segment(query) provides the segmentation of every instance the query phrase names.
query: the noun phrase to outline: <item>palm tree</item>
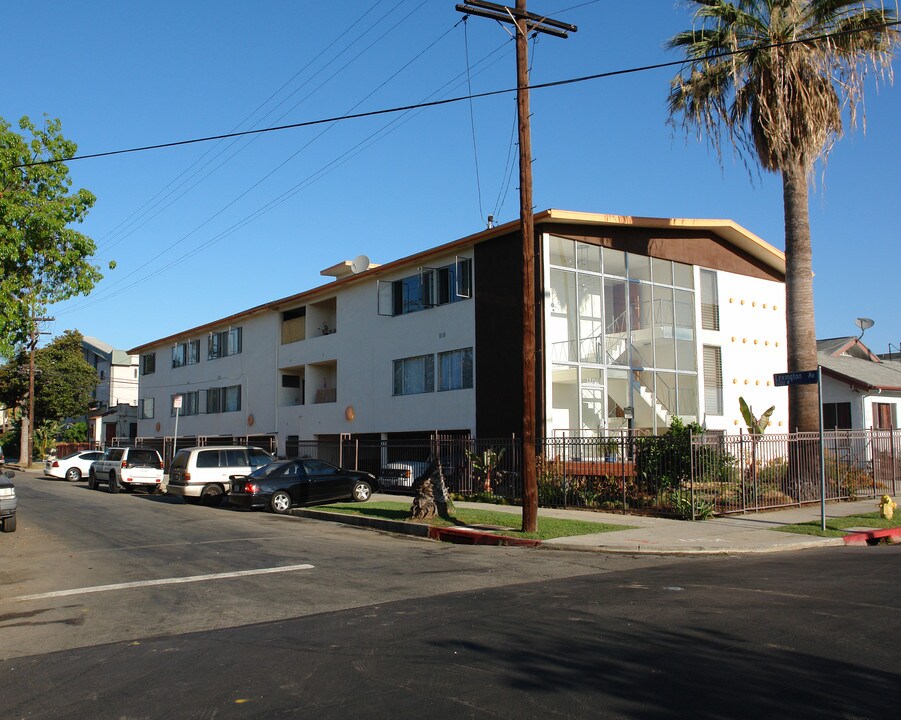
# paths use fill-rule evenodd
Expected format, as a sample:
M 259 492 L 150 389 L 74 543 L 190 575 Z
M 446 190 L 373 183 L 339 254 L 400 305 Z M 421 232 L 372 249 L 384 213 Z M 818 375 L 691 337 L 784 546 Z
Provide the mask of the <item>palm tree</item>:
M 813 299 L 813 273 L 807 189 L 816 161 L 824 158 L 843 132 L 842 113 L 847 109 L 851 125 L 855 124 L 868 70 L 873 70 L 879 78 L 891 80 L 891 60 L 898 38 L 894 13 L 875 0 L 687 0 L 694 9 L 695 28 L 672 37 L 668 47 L 684 51 L 688 65 L 672 81 L 668 104 L 671 122 L 680 115 L 684 129 L 707 133 L 712 144 L 721 152 L 724 138 L 745 157 L 756 158 L 765 170 L 781 173 L 783 182 L 786 270 L 787 370 L 794 371 L 815 369 L 817 362 Z M 789 429 L 811 432 L 818 429 L 817 389 L 809 384 L 789 386 Z

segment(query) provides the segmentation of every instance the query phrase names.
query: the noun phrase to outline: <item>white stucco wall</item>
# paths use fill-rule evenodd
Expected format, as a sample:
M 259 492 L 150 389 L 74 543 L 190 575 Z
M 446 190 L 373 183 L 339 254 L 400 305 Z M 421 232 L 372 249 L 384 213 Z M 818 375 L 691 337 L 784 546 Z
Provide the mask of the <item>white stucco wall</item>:
M 154 418 L 139 420 L 139 436 L 172 436 L 175 432 L 175 417 L 170 414 L 171 396 L 175 394 L 236 385 L 241 385 L 241 410 L 236 412 L 205 413 L 204 396 L 200 401 L 200 413 L 196 415 L 178 415 L 178 436 L 241 435 L 276 432 L 275 393 L 274 383 L 278 317 L 270 312 L 244 318 L 232 327 L 242 327 L 242 353 L 211 360 L 207 359 L 208 334 L 186 336 L 178 341 L 200 339 L 200 363 L 171 368 L 172 343 L 156 346 L 156 369 L 154 373 L 140 376 L 140 398 L 154 397 Z M 228 330 L 228 326 L 223 326 L 216 331 Z
M 773 374 L 787 372 L 786 348 L 785 293 L 784 284 L 717 270 L 720 314 L 720 331 L 699 330 L 700 345 L 713 345 L 722 347 L 723 397 L 723 416 L 701 415 L 708 429 L 735 433 L 744 427 L 738 398 L 743 396 L 757 417 L 771 406 L 776 408 L 771 418 L 770 432 L 788 432 L 788 392 L 785 387 L 774 387 Z M 703 408 L 703 367 L 699 365 L 701 384 L 702 412 Z
M 452 429 L 475 431 L 475 390 L 467 389 L 437 392 L 437 356 L 434 392 L 394 397 L 393 392 L 393 359 L 474 347 L 474 300 L 465 300 L 395 317 L 378 315 L 378 281 L 398 280 L 418 271 L 409 267 L 394 273 L 369 276 L 365 281 L 340 287 L 331 295 L 326 292 L 292 307 L 307 307 L 306 339 L 281 344 L 281 311 L 293 309 L 290 305 L 241 319 L 242 353 L 213 360 L 207 360 L 207 335 L 178 338 L 180 343 L 196 337 L 200 340 L 200 363 L 171 368 L 172 343 L 156 346 L 156 371 L 140 377 L 140 398 L 154 397 L 154 418 L 139 420 L 139 436 L 173 436 L 176 422 L 170 411 L 172 394 L 240 384 L 242 388 L 241 412 L 206 414 L 202 392 L 199 415 L 179 415 L 178 437 L 278 433 L 281 452 L 289 435 L 307 439 L 324 434 L 352 433 L 357 434 Z M 306 390 L 281 388 L 282 373 L 304 375 Z M 316 389 L 334 389 L 336 402 L 315 403 Z M 429 258 L 432 268 L 454 263 L 455 256 Z M 329 334 L 320 335 L 323 313 L 327 314 Z M 303 393 L 305 404 L 291 404 Z
M 475 430 L 475 390 L 471 389 L 437 392 L 437 359 L 436 360 L 436 391 L 427 393 L 393 396 L 393 360 L 402 358 L 474 347 L 474 301 L 465 300 L 395 317 L 378 315 L 378 281 L 389 282 L 409 276 L 417 269 L 408 268 L 391 274 L 384 274 L 359 284 L 347 286 L 337 294 L 336 333 L 318 337 L 312 323 L 307 322 L 308 339 L 280 346 L 279 368 L 307 367 L 307 403 L 302 406 L 280 406 L 278 426 L 282 436 L 297 435 L 303 438 L 342 432 L 358 434 L 450 429 Z M 309 402 L 316 388 L 310 388 L 310 364 L 333 361 L 337 363 L 337 402 L 314 404 Z M 454 262 L 454 256 L 429 260 L 430 266 L 440 267 Z

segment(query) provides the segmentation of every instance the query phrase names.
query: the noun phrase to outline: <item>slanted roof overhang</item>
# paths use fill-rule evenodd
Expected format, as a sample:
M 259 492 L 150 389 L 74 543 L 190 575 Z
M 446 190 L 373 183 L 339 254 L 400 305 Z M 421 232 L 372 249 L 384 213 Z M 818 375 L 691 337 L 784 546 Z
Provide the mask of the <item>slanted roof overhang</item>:
M 896 386 L 888 385 L 878 385 L 869 383 L 858 378 L 855 378 L 822 365 L 822 372 L 831 377 L 859 390 L 867 392 L 876 392 L 880 391 L 887 392 L 901 392 L 901 385 Z
M 338 279 L 321 286 L 249 309 L 130 349 L 128 354 L 140 354 L 161 345 L 173 344 L 227 326 L 261 313 L 275 312 L 334 293 L 343 286 L 372 279 L 405 267 L 418 267 L 427 262 L 430 258 L 456 251 L 490 239 L 518 232 L 520 224 L 518 219 L 394 261 L 372 267 L 366 271 Z M 725 219 L 692 219 L 639 217 L 549 209 L 538 213 L 533 217 L 537 233 L 543 224 L 570 224 L 574 226 L 627 227 L 668 230 L 689 230 L 712 233 L 771 268 L 781 275 L 785 275 L 785 256 L 782 252 L 733 221 Z

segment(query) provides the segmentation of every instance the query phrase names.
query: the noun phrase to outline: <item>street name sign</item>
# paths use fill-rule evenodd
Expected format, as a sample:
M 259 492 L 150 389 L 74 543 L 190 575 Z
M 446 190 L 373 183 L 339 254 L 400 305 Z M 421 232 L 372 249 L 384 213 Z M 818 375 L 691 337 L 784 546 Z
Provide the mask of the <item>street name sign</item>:
M 818 380 L 818 370 L 810 370 L 806 371 L 802 371 L 786 373 L 778 373 L 774 374 L 774 385 L 778 387 L 782 386 L 804 384 L 817 384 Z

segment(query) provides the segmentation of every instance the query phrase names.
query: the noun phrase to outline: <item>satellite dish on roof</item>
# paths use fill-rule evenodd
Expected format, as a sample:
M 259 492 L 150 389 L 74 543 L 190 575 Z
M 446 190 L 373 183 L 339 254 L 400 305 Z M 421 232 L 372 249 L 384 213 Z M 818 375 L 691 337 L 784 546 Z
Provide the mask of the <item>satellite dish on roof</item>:
M 371 262 L 369 257 L 365 255 L 359 255 L 351 261 L 351 271 L 356 274 L 366 271 L 370 266 Z
M 875 321 L 869 318 L 856 318 L 855 323 L 860 330 L 861 328 L 861 333 L 858 337 L 858 340 L 862 338 L 866 330 L 872 327 L 875 323 Z

